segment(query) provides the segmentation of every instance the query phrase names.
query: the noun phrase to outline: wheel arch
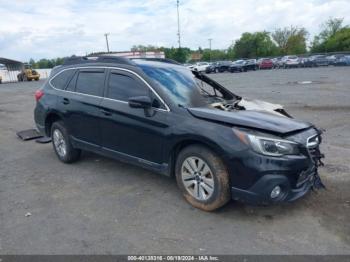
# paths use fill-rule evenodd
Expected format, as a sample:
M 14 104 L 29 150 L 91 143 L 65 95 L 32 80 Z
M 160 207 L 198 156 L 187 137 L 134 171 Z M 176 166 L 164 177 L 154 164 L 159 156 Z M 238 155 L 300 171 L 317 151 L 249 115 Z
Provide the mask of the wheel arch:
M 46 136 L 50 137 L 51 135 L 51 128 L 53 123 L 57 121 L 63 120 L 63 118 L 56 112 L 51 112 L 46 116 L 45 121 L 45 132 Z
M 219 155 L 222 155 L 223 151 L 217 144 L 211 141 L 207 141 L 199 138 L 185 138 L 176 142 L 172 148 L 170 152 L 169 170 L 169 174 L 171 177 L 175 177 L 175 167 L 177 158 L 180 152 L 185 148 L 189 146 L 196 145 L 200 145 L 206 147 Z

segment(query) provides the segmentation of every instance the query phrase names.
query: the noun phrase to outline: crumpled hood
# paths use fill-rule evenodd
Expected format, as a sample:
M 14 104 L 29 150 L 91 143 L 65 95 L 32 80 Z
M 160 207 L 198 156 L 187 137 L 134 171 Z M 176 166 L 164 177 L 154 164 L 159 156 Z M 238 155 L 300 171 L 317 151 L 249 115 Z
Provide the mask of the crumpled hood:
M 251 100 L 242 98 L 237 104 L 239 106 L 244 107 L 245 110 L 252 110 L 269 112 L 280 116 L 281 114 L 275 111 L 277 109 L 283 109 L 283 106 L 279 104 L 273 104 L 265 101 L 259 100 Z
M 281 134 L 286 134 L 295 131 L 306 129 L 312 126 L 312 124 L 282 116 L 276 112 L 277 114 L 270 112 L 266 112 L 253 110 L 231 111 L 225 111 L 213 108 L 198 107 L 200 108 L 188 108 L 188 111 L 195 117 L 211 121 L 220 122 L 237 126 L 258 129 Z

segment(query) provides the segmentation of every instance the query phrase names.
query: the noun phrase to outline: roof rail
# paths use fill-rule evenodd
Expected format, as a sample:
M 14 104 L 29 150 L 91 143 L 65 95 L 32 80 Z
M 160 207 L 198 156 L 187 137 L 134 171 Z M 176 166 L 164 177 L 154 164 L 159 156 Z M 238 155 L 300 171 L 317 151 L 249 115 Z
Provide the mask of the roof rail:
M 174 60 L 165 58 L 131 58 L 131 60 L 138 60 L 153 61 L 166 63 L 180 65 L 182 64 Z
M 130 65 L 134 65 L 136 64 L 129 59 L 122 57 L 110 56 L 106 55 L 104 56 L 73 56 L 64 60 L 63 65 L 72 65 L 76 64 L 93 63 L 112 63 Z

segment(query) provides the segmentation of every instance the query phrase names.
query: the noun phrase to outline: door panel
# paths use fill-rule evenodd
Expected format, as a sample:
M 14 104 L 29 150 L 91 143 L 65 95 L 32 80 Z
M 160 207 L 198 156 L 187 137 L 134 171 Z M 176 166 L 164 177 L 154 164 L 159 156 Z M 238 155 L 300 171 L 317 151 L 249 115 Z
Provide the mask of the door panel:
M 168 126 L 167 123 L 168 112 L 163 110 L 153 109 L 151 116 L 145 116 L 145 109 L 131 108 L 126 101 L 117 100 L 109 98 L 104 98 L 101 104 L 101 109 L 109 113 L 101 112 L 102 116 L 101 127 L 102 144 L 105 148 L 159 164 L 163 163 L 162 154 L 162 149 Z M 135 90 L 125 91 L 128 88 L 140 88 L 139 83 L 144 87 L 147 95 L 152 96 L 151 92 L 146 85 L 140 82 L 136 83 L 135 82 L 121 81 L 114 85 L 109 85 L 109 76 L 107 83 L 107 88 L 118 88 L 118 84 L 128 85 L 120 88 L 123 92 L 123 97 L 119 99 L 126 99 L 125 92 L 135 95 L 139 94 Z M 126 74 L 127 73 L 114 70 L 110 73 Z M 133 75 L 127 74 L 133 81 L 138 81 Z M 145 91 L 140 91 L 141 95 Z
M 61 106 L 65 108 L 65 114 L 67 123 L 69 128 L 69 132 L 74 138 L 90 143 L 97 145 L 101 144 L 100 137 L 99 129 L 100 109 L 100 104 L 103 98 L 93 97 L 87 96 L 79 94 L 71 94 L 68 99 L 69 103 L 65 105 L 64 97 L 58 101 L 61 102 Z
M 75 138 L 87 143 L 97 145 L 101 144 L 99 127 L 101 114 L 100 111 L 100 105 L 102 101 L 102 96 L 104 88 L 105 76 L 105 69 L 80 69 L 75 75 L 67 86 L 65 91 L 60 92 L 60 97 L 58 98 L 58 102 L 60 109 L 64 114 L 66 125 L 70 134 Z

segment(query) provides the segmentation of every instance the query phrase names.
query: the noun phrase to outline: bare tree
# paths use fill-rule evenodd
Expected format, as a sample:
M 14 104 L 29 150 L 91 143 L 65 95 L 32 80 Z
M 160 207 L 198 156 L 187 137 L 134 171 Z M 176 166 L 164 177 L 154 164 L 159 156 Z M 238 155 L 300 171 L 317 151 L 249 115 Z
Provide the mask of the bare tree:
M 293 26 L 283 28 L 279 28 L 274 31 L 271 36 L 278 46 L 279 47 L 282 54 L 287 54 L 290 52 L 303 52 L 304 49 L 306 49 L 306 39 L 308 35 L 308 33 L 305 28 L 299 28 L 295 26 L 291 25 Z M 301 48 L 301 47 L 305 46 L 305 48 Z
M 343 28 L 343 24 L 344 18 L 329 18 L 326 22 L 321 25 L 322 29 L 323 28 L 319 36 L 322 40 L 325 40 L 333 36 L 339 31 Z

